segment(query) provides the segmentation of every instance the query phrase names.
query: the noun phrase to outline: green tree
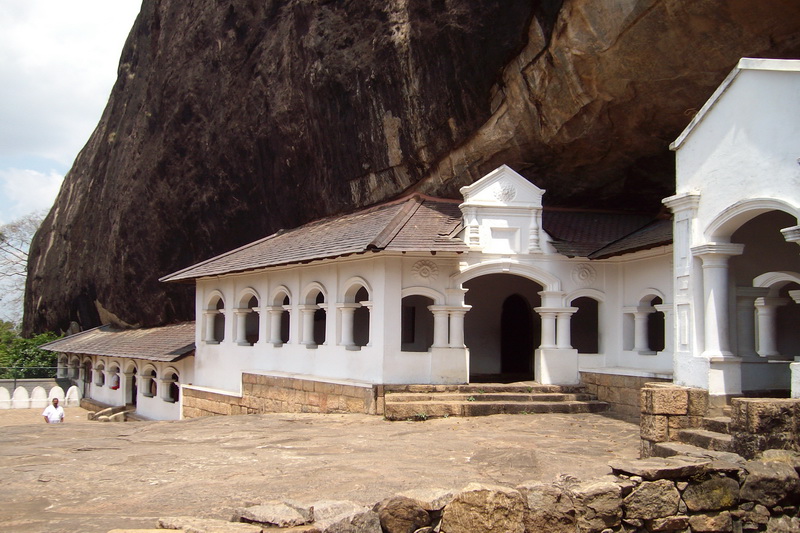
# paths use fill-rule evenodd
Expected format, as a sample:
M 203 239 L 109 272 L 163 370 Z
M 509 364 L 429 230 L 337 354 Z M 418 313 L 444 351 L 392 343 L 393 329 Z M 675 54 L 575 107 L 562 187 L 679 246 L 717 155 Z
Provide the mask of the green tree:
M 43 333 L 27 339 L 20 336 L 13 324 L 9 322 L 0 321 L 0 368 L 0 378 L 7 379 L 15 378 L 19 379 L 45 377 L 53 377 L 55 373 L 53 367 L 57 366 L 57 353 L 39 349 L 40 345 L 58 338 L 55 333 Z

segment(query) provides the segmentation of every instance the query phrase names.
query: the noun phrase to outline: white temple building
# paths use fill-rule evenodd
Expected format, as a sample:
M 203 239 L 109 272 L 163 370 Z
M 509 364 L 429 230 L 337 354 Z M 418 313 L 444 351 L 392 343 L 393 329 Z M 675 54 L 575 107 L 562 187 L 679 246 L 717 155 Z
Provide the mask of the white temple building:
M 334 384 L 454 384 L 484 381 L 535 380 L 543 384 L 577 385 L 587 373 L 669 381 L 706 389 L 720 399 L 743 394 L 800 394 L 800 368 L 792 388 L 790 364 L 800 353 L 800 86 L 800 61 L 743 59 L 673 144 L 677 159 L 676 194 L 664 200 L 673 220 L 636 214 L 547 208 L 546 192 L 504 165 L 461 190 L 462 200 L 412 196 L 287 230 L 164 277 L 163 281 L 196 284 L 195 356 L 184 358 L 181 377 L 169 366 L 182 391 L 236 398 L 247 393 L 244 375 L 283 377 Z M 92 387 L 91 397 L 114 403 L 129 398 Z M 86 353 L 97 371 L 107 372 L 109 359 Z M 69 354 L 70 337 L 50 344 L 49 348 Z

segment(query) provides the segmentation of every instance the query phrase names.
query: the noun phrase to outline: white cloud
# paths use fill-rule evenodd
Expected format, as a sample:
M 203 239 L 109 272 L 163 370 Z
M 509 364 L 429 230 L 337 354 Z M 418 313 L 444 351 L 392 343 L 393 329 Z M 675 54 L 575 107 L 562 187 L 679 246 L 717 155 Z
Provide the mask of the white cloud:
M 49 209 L 52 205 L 60 188 L 64 176 L 54 171 L 44 173 L 27 169 L 0 169 L 0 198 L 4 198 L 0 203 L 0 224 L 8 223 L 31 212 Z

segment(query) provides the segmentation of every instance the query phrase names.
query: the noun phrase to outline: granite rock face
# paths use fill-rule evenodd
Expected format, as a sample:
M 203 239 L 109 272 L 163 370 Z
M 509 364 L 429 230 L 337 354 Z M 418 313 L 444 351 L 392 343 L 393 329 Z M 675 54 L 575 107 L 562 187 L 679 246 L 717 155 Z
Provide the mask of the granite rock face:
M 779 0 L 665 0 L 542 0 L 538 1 L 464 0 L 298 0 L 191 2 L 145 0 L 121 57 L 118 78 L 100 123 L 70 170 L 54 206 L 34 240 L 30 255 L 24 327 L 27 332 L 66 328 L 72 320 L 87 328 L 104 322 L 151 326 L 194 317 L 191 287 L 158 284 L 158 277 L 286 227 L 387 199 L 412 190 L 455 197 L 459 188 L 504 162 L 547 190 L 550 205 L 624 206 L 632 201 L 656 211 L 660 198 L 672 192 L 673 161 L 667 147 L 741 56 L 800 57 L 800 4 Z

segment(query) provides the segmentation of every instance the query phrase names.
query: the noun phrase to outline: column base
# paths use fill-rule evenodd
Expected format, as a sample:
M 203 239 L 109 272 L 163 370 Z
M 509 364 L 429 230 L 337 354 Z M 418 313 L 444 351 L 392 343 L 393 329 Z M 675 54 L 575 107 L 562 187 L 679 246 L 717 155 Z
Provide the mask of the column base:
M 541 348 L 536 350 L 534 358 L 534 371 L 536 380 L 542 384 L 567 385 L 576 385 L 580 383 L 578 368 L 578 353 L 576 349 Z
M 794 362 L 789 365 L 791 374 L 791 398 L 800 398 L 800 362 Z
M 435 384 L 456 384 L 469 383 L 469 350 L 465 348 L 446 348 L 436 347 L 430 349 L 431 360 L 430 373 L 430 383 Z
M 709 358 L 708 383 L 708 391 L 711 396 L 734 395 L 742 395 L 741 358 L 733 356 L 716 356 Z

